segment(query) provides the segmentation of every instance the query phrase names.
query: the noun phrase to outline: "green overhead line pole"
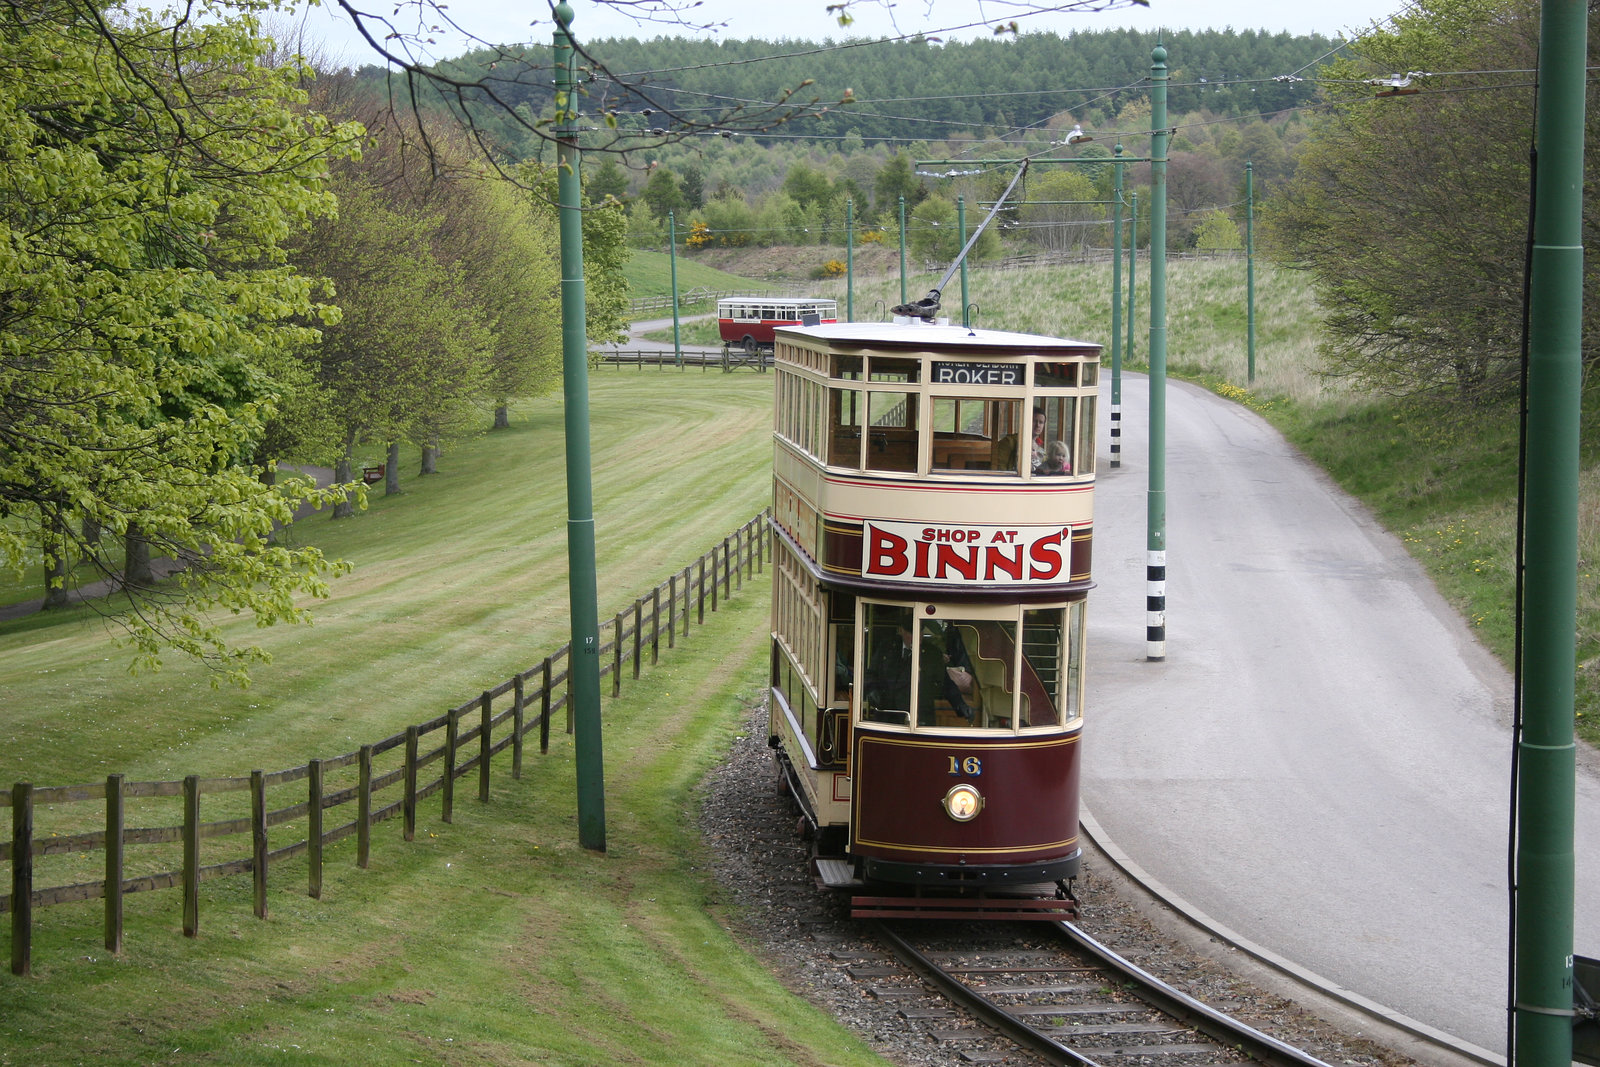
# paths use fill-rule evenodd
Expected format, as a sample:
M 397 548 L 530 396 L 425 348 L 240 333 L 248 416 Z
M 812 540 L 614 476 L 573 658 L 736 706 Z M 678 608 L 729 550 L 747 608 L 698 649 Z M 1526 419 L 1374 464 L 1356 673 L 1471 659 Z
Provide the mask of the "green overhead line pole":
M 587 374 L 586 299 L 583 272 L 580 157 L 574 121 L 577 117 L 573 46 L 569 32 L 574 10 L 563 0 L 555 8 L 554 56 L 556 69 L 557 147 L 566 461 L 568 520 L 569 594 L 571 620 L 570 685 L 574 728 L 579 846 L 604 852 L 606 843 L 600 703 L 598 619 Z
M 1113 265 L 1111 305 L 1112 373 L 1110 425 L 1110 467 L 1119 468 L 1121 464 L 1121 373 L 1122 368 L 1121 319 L 1122 200 L 1124 175 L 1124 164 L 1121 158 L 1123 146 L 1117 143 L 1115 150 L 1113 212 Z
M 1130 194 L 1129 247 L 1129 271 L 1127 301 L 1127 337 L 1124 358 L 1132 361 L 1134 355 L 1135 305 L 1137 250 L 1138 195 L 1136 191 Z
M 1152 51 L 1151 127 L 1152 131 L 1151 178 L 1149 377 L 1149 472 L 1147 503 L 1147 556 L 1146 659 L 1158 662 L 1165 659 L 1166 623 L 1166 492 L 1165 488 L 1166 388 L 1166 308 L 1164 252 L 1166 239 L 1167 127 L 1167 52 L 1159 43 Z
M 1515 1067 L 1566 1067 L 1572 1061 L 1574 1016 L 1575 794 L 1574 714 L 1579 453 L 1582 380 L 1584 126 L 1586 81 L 1587 5 L 1579 0 L 1543 0 L 1537 86 L 1536 160 L 1529 290 L 1523 530 L 1523 624 L 1515 841 L 1513 1023 L 1508 1061 Z
M 671 289 L 673 316 L 673 329 L 675 360 L 676 364 L 682 366 L 682 357 L 680 327 L 679 298 L 676 265 L 676 245 L 675 212 L 669 210 L 669 256 Z
M 1247 162 L 1246 173 L 1247 222 L 1246 231 L 1247 295 L 1247 384 L 1253 384 L 1256 372 L 1255 280 L 1254 271 L 1253 208 L 1253 162 Z
M 853 198 L 847 198 L 846 207 L 846 225 L 847 247 L 846 273 L 847 279 L 846 321 L 855 322 L 855 317 L 853 311 L 853 230 L 854 226 L 853 205 Z
M 903 305 L 907 302 L 906 241 L 905 197 L 901 195 L 898 200 L 900 285 L 900 301 Z

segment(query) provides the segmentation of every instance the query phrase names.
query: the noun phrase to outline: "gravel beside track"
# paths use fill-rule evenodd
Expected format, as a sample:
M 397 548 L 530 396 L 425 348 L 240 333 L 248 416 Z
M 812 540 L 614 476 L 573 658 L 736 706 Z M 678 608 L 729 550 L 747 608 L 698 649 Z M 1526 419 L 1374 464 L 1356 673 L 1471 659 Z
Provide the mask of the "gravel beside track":
M 959 1051 L 906 1024 L 895 1002 L 873 996 L 846 972 L 850 961 L 883 955 L 867 929 L 849 919 L 847 896 L 819 891 L 807 871 L 807 846 L 796 831 L 796 808 L 783 793 L 766 739 L 766 709 L 757 706 L 728 756 L 703 782 L 701 827 L 717 892 L 713 899 L 726 925 L 792 989 L 855 1031 L 883 1058 L 906 1067 L 963 1062 Z M 1412 1048 L 1416 1060 L 1362 1036 L 1360 1019 L 1352 1014 L 1333 1023 L 1310 1013 L 1283 995 L 1242 976 L 1248 967 L 1237 951 L 1210 940 L 1144 898 L 1102 857 L 1086 850 L 1083 874 L 1076 885 L 1082 908 L 1079 925 L 1095 939 L 1193 997 L 1332 1064 L 1402 1066 L 1450 1061 Z M 1007 1063 L 1028 1064 L 1040 1062 L 1021 1051 Z

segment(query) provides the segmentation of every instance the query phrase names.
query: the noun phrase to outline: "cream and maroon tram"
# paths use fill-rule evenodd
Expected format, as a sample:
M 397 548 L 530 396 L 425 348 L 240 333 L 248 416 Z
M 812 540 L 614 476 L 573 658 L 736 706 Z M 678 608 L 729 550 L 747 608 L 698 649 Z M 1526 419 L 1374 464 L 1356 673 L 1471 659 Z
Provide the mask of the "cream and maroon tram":
M 986 900 L 1047 892 L 1066 899 L 1079 865 L 1078 783 L 1084 683 L 1085 603 L 1090 577 L 1099 345 L 903 319 L 893 324 L 834 324 L 779 330 L 776 335 L 774 498 L 775 554 L 770 743 L 816 844 L 817 876 L 827 885 L 950 899 L 953 905 L 984 909 Z

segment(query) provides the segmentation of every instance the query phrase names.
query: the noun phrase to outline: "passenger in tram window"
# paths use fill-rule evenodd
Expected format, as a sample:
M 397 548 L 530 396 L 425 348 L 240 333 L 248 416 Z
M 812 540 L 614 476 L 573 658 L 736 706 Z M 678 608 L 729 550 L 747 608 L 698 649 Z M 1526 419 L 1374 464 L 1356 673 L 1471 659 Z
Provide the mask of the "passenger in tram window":
M 1070 450 L 1065 442 L 1060 440 L 1052 440 L 1048 445 L 1043 464 L 1034 471 L 1034 475 L 1058 475 L 1071 474 Z
M 996 442 L 992 469 L 1018 473 L 1018 434 L 1012 433 L 1001 438 Z M 1045 461 L 1046 448 L 1045 444 L 1046 414 L 1042 408 L 1036 408 L 1033 413 L 1032 424 L 1030 470 L 1039 468 Z

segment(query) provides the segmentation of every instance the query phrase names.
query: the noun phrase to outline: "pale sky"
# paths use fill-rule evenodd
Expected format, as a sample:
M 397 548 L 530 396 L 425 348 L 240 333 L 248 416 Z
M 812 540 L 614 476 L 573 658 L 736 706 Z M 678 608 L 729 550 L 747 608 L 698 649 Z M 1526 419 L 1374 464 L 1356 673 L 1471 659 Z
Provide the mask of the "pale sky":
M 1127 0 L 1092 0 L 1092 6 L 1107 5 L 1107 10 L 1077 10 L 1022 17 L 1034 5 L 1000 0 L 903 0 L 899 2 L 860 0 L 852 8 L 856 22 L 842 30 L 827 9 L 830 0 L 703 0 L 683 17 L 691 26 L 629 18 L 625 12 L 639 9 L 641 1 L 605 4 L 590 0 L 569 0 L 575 13 L 571 29 L 578 38 L 684 36 L 774 40 L 896 36 L 917 33 L 967 39 L 992 34 L 991 26 L 1017 19 L 1020 31 L 1076 32 L 1131 27 L 1142 29 L 1232 29 L 1352 37 L 1405 8 L 1408 0 L 1305 0 L 1296 4 L 1275 0 L 1151 0 L 1148 8 L 1135 6 Z M 459 28 L 492 43 L 550 42 L 553 25 L 546 0 L 436 0 Z M 304 28 L 306 52 L 359 65 L 378 60 L 354 30 L 349 17 L 329 0 L 319 9 L 300 5 L 296 23 Z M 389 18 L 397 29 L 410 33 L 419 27 L 419 0 L 352 0 L 358 9 Z M 477 45 L 460 32 L 447 26 L 433 36 L 432 57 L 451 58 Z M 429 24 L 440 25 L 436 13 L 425 11 Z M 717 25 L 715 30 L 696 28 L 705 24 Z

